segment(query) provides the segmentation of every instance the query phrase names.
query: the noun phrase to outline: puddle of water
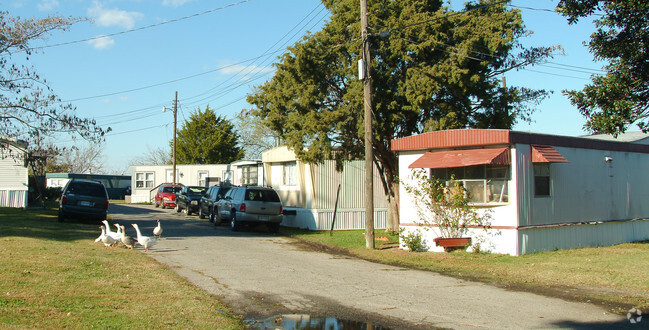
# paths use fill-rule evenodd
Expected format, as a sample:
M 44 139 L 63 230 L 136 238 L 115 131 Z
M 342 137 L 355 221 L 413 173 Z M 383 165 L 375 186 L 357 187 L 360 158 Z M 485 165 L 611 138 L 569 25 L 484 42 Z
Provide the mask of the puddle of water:
M 252 329 L 297 329 L 301 330 L 322 329 L 330 330 L 351 329 L 367 330 L 371 329 L 378 330 L 387 329 L 380 326 L 364 322 L 347 320 L 343 320 L 333 317 L 314 317 L 307 314 L 286 314 L 275 316 L 260 320 L 245 320 Z

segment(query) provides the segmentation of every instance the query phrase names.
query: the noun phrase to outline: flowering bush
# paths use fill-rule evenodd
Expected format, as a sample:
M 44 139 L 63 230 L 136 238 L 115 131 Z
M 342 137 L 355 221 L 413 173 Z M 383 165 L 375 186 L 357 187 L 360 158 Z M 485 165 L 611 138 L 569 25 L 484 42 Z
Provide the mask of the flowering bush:
M 405 190 L 412 195 L 417 213 L 421 220 L 422 226 L 438 226 L 441 238 L 459 238 L 464 236 L 470 226 L 489 226 L 491 219 L 491 212 L 486 210 L 482 215 L 473 207 L 469 205 L 470 198 L 469 194 L 464 188 L 460 182 L 456 181 L 454 177 L 446 184 L 435 178 L 429 178 L 425 170 L 419 169 L 412 171 L 412 177 L 415 181 L 413 185 L 408 184 L 404 184 Z

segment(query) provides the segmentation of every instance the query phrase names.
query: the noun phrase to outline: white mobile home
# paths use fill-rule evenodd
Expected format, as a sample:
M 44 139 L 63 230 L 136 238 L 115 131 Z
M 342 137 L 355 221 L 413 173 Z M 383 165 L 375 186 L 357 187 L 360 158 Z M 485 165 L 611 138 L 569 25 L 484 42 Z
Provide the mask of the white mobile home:
M 297 159 L 295 153 L 286 147 L 282 146 L 262 152 L 262 159 L 267 177 L 267 185 L 273 187 L 279 194 L 286 211 L 282 225 L 291 227 L 306 228 L 313 230 L 330 230 L 336 205 L 337 191 L 340 184 L 340 191 L 334 229 L 365 229 L 364 180 L 364 161 L 348 161 L 344 162 L 342 173 L 337 171 L 335 161 L 329 159 L 322 164 L 308 164 Z M 378 172 L 375 167 L 374 174 L 374 216 L 376 229 L 386 228 L 388 204 L 382 186 Z
M 488 228 L 471 228 L 470 236 L 484 248 L 493 252 L 517 255 L 541 251 L 592 246 L 602 246 L 649 239 L 649 155 L 649 138 L 644 134 L 628 142 L 588 138 L 568 137 L 500 130 L 472 130 L 439 131 L 393 140 L 392 147 L 398 154 L 400 176 L 403 181 L 412 183 L 409 175 L 413 169 L 424 169 L 432 176 L 444 179 L 452 174 L 471 192 L 472 204 L 479 208 L 493 210 L 493 221 Z M 401 228 L 408 232 L 422 228 L 412 198 L 401 184 L 400 191 Z M 432 240 L 439 235 L 436 228 L 430 227 L 422 231 L 428 247 L 433 251 L 442 251 Z
M 236 185 L 264 185 L 264 174 L 263 167 L 260 161 L 252 160 L 250 161 L 243 160 L 228 164 L 214 164 L 176 165 L 176 178 L 175 182 L 184 185 L 209 186 L 222 184 L 224 183 Z M 131 173 L 131 190 L 130 203 L 151 202 L 155 195 L 155 191 L 161 184 L 174 182 L 173 177 L 173 165 L 138 165 L 129 167 L 129 173 Z
M 0 207 L 8 207 L 23 208 L 27 207 L 28 201 L 28 169 L 26 164 L 27 152 L 27 143 L 11 139 L 0 138 Z

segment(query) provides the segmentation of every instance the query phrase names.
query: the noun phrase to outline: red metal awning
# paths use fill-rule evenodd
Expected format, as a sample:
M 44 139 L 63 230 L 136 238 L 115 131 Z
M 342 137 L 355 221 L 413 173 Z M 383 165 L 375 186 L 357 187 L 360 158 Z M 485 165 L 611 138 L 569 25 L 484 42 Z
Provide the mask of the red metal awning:
M 532 163 L 562 163 L 569 162 L 562 155 L 551 146 L 547 146 L 533 145 L 532 148 Z
M 471 149 L 429 152 L 426 153 L 410 165 L 409 168 L 441 168 L 464 167 L 468 166 L 489 164 L 494 165 L 506 165 L 510 164 L 510 156 L 509 147 L 503 148 L 491 148 Z

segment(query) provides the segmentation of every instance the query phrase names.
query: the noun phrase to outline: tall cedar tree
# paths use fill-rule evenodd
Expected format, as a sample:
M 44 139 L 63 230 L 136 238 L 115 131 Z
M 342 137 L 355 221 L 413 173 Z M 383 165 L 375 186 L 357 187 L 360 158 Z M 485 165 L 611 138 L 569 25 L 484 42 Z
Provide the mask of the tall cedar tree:
M 210 109 L 208 105 L 204 111 L 197 109 L 183 125 L 181 129 L 177 132 L 176 153 L 176 159 L 178 164 L 228 164 L 243 158 L 244 152 L 238 145 L 238 135 L 235 133 L 233 124 L 222 116 L 218 116 Z
M 557 10 L 568 17 L 569 23 L 575 23 L 581 18 L 596 15 L 601 18 L 595 19 L 596 30 L 587 44 L 591 53 L 599 60 L 607 61 L 609 65 L 605 65 L 606 74 L 593 76 L 592 82 L 584 87 L 582 91 L 569 90 L 563 92 L 587 119 L 585 127 L 592 132 L 613 134 L 624 133 L 634 122 L 644 132 L 649 131 L 649 124 L 647 120 L 649 113 L 649 1 L 615 0 L 611 1 L 583 0 L 564 0 L 559 3 Z
M 110 131 L 110 128 L 103 129 L 96 124 L 95 120 L 76 117 L 74 105 L 62 103 L 60 99 L 53 91 L 46 80 L 37 74 L 34 68 L 29 66 L 15 63 L 15 57 L 23 57 L 26 62 L 36 51 L 31 45 L 34 41 L 47 39 L 52 32 L 58 30 L 67 30 L 69 26 L 81 20 L 76 18 L 50 17 L 39 19 L 24 19 L 11 17 L 8 12 L 0 12 L 0 137 L 28 141 L 30 149 L 40 148 L 46 138 L 55 138 L 59 134 L 78 135 L 91 142 L 103 141 L 104 134 Z M 5 146 L 1 143 L 0 148 Z
M 507 10 L 505 2 L 492 0 L 467 3 L 463 13 L 442 6 L 443 1 L 423 0 L 377 0 L 368 3 L 370 33 L 371 71 L 373 90 L 373 145 L 375 160 L 390 207 L 388 230 L 398 230 L 398 167 L 396 154 L 391 149 L 392 139 L 423 132 L 425 126 L 440 129 L 476 127 L 483 128 L 509 128 L 519 119 L 528 120 L 533 110 L 530 105 L 541 100 L 548 92 L 518 87 L 502 87 L 501 78 L 504 72 L 549 58 L 554 47 L 523 49 L 517 40 L 527 34 L 518 10 Z M 289 49 L 280 59 L 275 76 L 250 94 L 247 100 L 258 107 L 260 116 L 303 161 L 317 163 L 328 159 L 343 160 L 364 158 L 363 85 L 357 78 L 357 63 L 361 55 L 360 8 L 358 0 L 323 0 L 324 5 L 331 11 L 331 19 L 321 31 L 307 36 Z

